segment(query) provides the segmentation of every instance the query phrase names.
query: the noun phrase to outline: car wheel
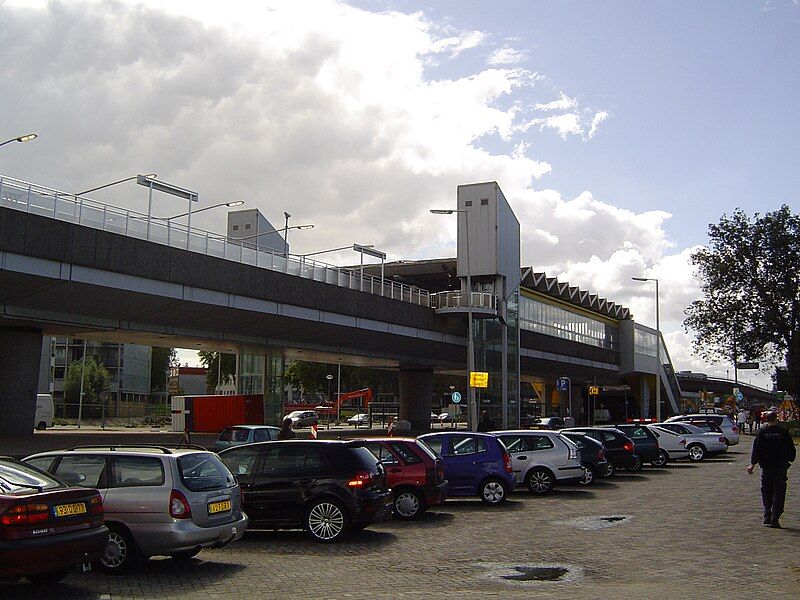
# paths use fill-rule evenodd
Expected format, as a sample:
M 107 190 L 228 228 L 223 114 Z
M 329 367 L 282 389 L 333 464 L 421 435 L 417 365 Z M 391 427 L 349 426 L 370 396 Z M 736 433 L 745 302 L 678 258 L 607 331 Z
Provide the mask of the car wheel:
M 627 471 L 632 472 L 637 472 L 641 470 L 643 465 L 641 458 L 638 455 L 634 454 L 634 461 L 631 466 L 627 467 Z
M 313 503 L 306 514 L 305 525 L 307 530 L 317 541 L 328 542 L 335 542 L 345 538 L 351 526 L 350 518 L 343 506 L 337 501 L 330 499 L 321 499 Z
M 531 493 L 539 495 L 543 495 L 548 493 L 552 490 L 554 483 L 554 477 L 547 469 L 541 468 L 534 468 L 529 471 L 527 475 L 526 482 L 528 488 Z
M 102 570 L 109 573 L 116 574 L 126 572 L 135 568 L 139 563 L 139 556 L 133 539 L 129 532 L 125 529 L 120 527 L 113 526 L 108 529 L 110 529 L 107 540 L 105 554 L 99 561 L 99 565 Z
M 171 558 L 178 560 L 187 560 L 192 558 L 200 552 L 202 548 L 198 546 L 198 547 L 188 550 L 172 553 L 170 555 Z
M 423 512 L 423 501 L 419 494 L 415 491 L 410 489 L 401 489 L 396 495 L 394 501 L 394 511 L 396 516 L 401 519 L 406 520 L 415 518 Z
M 614 464 L 612 462 L 608 461 L 605 470 L 602 474 L 603 479 L 604 478 L 608 478 L 614 476 L 616 473 L 616 468 Z
M 33 584 L 41 585 L 54 584 L 59 582 L 67 576 L 69 570 L 63 569 L 62 570 L 54 571 L 46 573 L 42 573 L 33 575 L 28 575 L 27 579 Z
M 665 450 L 660 449 L 657 459 L 653 460 L 650 464 L 654 467 L 662 467 L 666 465 L 669 460 L 669 456 Z
M 595 481 L 597 476 L 595 473 L 594 468 L 589 465 L 584 465 L 583 467 L 584 471 L 583 476 L 579 481 L 579 485 L 587 486 L 592 485 Z
M 46 422 L 42 421 L 43 422 L 39 422 L 36 427 L 36 430 L 43 431 L 41 430 L 46 430 L 47 424 L 46 426 Z
M 688 455 L 690 460 L 697 462 L 702 461 L 706 455 L 706 451 L 705 447 L 700 444 L 693 444 L 688 449 L 689 453 Z
M 506 501 L 508 495 L 508 491 L 506 486 L 500 479 L 492 478 L 484 481 L 480 487 L 480 498 L 485 504 L 493 506 L 499 505 Z

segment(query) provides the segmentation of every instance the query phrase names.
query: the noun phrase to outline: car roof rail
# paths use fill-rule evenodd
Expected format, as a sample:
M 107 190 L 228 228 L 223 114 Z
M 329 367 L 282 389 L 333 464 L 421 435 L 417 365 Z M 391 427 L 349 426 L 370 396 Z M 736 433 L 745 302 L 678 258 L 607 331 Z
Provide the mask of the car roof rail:
M 64 449 L 67 451 L 82 450 L 89 450 L 93 449 L 98 450 L 106 450 L 110 451 L 138 449 L 152 449 L 159 450 L 164 454 L 172 454 L 172 450 L 168 447 L 159 445 L 139 444 L 117 444 L 113 445 L 83 445 Z

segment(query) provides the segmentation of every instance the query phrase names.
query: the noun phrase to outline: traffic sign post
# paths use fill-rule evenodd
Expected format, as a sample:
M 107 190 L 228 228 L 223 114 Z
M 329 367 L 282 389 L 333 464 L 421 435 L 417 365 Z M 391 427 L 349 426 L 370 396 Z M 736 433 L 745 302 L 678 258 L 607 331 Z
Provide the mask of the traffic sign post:
M 571 379 L 568 377 L 558 377 L 556 383 L 556 387 L 558 391 L 567 391 L 568 395 L 567 416 L 571 416 Z M 561 415 L 563 418 L 563 410 Z
M 479 388 L 488 388 L 488 372 L 474 372 L 470 372 L 470 387 Z
M 451 399 L 453 403 L 457 404 L 461 402 L 462 396 L 460 392 L 454 391 L 451 395 Z

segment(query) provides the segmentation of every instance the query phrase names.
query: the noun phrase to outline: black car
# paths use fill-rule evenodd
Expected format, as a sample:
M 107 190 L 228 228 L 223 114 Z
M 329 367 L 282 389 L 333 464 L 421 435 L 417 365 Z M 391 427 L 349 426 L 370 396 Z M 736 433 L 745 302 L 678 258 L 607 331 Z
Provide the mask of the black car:
M 256 443 L 232 448 L 220 452 L 219 456 L 237 478 L 241 486 L 244 510 L 249 516 L 251 529 L 284 529 L 305 528 L 317 541 L 332 542 L 342 540 L 349 532 L 386 519 L 391 515 L 393 500 L 387 485 L 383 468 L 362 442 L 322 441 L 306 441 L 294 440 Z
M 598 477 L 605 477 L 609 470 L 610 463 L 606 458 L 603 444 L 585 433 L 576 431 L 561 431 L 560 433 L 577 445 L 581 462 L 584 468 L 584 477 L 579 483 L 582 485 L 590 485 L 595 482 Z
M 633 471 L 641 470 L 642 461 L 635 453 L 635 447 L 632 440 L 621 431 L 615 428 L 607 427 L 579 427 L 565 430 L 566 431 L 580 431 L 602 443 L 605 449 L 606 458 L 609 462 L 609 467 L 605 476 L 612 476 L 617 469 L 627 469 Z
M 654 433 L 645 426 L 640 424 L 619 424 L 614 427 L 620 430 L 632 440 L 634 444 L 634 451 L 641 459 L 642 463 L 650 463 L 652 466 L 661 467 L 667 463 L 666 458 L 660 450 L 658 440 Z

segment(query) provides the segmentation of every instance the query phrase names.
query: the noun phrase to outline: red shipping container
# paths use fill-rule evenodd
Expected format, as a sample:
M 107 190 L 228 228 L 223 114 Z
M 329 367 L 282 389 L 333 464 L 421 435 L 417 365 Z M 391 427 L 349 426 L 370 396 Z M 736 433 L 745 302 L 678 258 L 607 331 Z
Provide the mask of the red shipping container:
M 263 411 L 263 397 L 259 395 L 216 395 L 212 396 L 191 396 L 192 432 L 217 433 L 229 426 L 248 424 L 263 424 L 264 420 Z

